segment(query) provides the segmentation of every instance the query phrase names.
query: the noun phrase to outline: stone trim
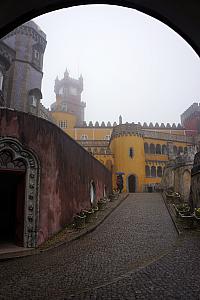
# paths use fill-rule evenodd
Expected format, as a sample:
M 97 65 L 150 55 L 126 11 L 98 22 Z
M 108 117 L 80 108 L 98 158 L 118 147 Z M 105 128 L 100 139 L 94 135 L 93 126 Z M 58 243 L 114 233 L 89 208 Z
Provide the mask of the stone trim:
M 0 154 L 6 150 L 12 153 L 13 161 L 20 160 L 24 162 L 26 166 L 26 179 L 25 194 L 24 217 L 24 234 L 23 241 L 24 247 L 31 248 L 36 247 L 37 243 L 37 237 L 39 217 L 39 187 L 40 171 L 40 167 L 38 159 L 36 155 L 30 150 L 26 148 L 16 139 L 8 137 L 0 138 Z

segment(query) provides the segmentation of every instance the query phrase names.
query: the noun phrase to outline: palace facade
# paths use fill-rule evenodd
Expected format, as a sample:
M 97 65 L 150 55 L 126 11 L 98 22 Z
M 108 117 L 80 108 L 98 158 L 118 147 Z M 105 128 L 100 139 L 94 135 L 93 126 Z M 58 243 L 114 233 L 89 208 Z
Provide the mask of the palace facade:
M 112 172 L 113 184 L 113 188 L 116 188 L 116 180 L 118 174 L 123 174 L 124 184 L 124 191 L 133 192 L 154 191 L 160 183 L 166 165 L 169 160 L 175 159 L 176 156 L 185 154 L 191 151 L 195 146 L 195 137 L 198 132 L 198 119 L 200 114 L 198 104 L 193 104 L 181 117 L 182 124 L 175 125 L 165 124 L 140 124 L 128 123 L 122 124 L 122 116 L 119 117 L 119 122 L 114 124 L 101 122 L 101 124 L 89 122 L 88 125 L 84 120 L 84 111 L 86 104 L 81 101 L 81 94 L 83 90 L 83 80 L 82 76 L 77 80 L 70 77 L 66 69 L 63 80 L 56 79 L 55 84 L 56 102 L 51 105 L 52 116 L 57 125 L 81 145 L 92 155 L 103 164 Z

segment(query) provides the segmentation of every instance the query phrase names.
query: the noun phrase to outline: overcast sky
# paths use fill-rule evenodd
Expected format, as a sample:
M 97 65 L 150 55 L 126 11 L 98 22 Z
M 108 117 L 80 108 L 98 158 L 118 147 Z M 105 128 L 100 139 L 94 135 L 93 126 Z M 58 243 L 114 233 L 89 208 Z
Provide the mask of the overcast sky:
M 121 113 L 124 122 L 165 122 L 176 123 L 180 122 L 180 114 L 194 102 L 200 101 L 200 62 L 198 56 L 188 44 L 174 31 L 159 21 L 135 10 L 116 6 L 100 5 L 88 5 L 64 9 L 40 16 L 34 20 L 47 35 L 47 46 L 44 59 L 44 73 L 42 89 L 44 106 L 48 107 L 55 101 L 54 86 L 54 80 L 58 74 L 60 80 L 67 66 L 70 76 L 77 78 L 82 72 L 84 83 L 84 90 L 82 94 L 82 101 L 86 102 L 85 121 L 117 121 Z

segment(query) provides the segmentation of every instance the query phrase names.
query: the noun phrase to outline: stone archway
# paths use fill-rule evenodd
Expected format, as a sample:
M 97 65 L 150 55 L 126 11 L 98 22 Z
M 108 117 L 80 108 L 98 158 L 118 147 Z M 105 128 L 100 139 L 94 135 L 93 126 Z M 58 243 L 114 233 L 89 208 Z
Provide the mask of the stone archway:
M 24 184 L 25 184 L 24 191 L 24 200 L 22 210 L 24 212 L 23 219 L 23 235 L 22 239 L 24 247 L 35 247 L 37 243 L 37 237 L 39 214 L 39 181 L 40 171 L 39 162 L 35 154 L 30 150 L 25 148 L 18 140 L 11 138 L 0 138 L 0 172 L 11 175 L 15 173 L 20 171 L 24 171 L 24 175 L 25 179 Z

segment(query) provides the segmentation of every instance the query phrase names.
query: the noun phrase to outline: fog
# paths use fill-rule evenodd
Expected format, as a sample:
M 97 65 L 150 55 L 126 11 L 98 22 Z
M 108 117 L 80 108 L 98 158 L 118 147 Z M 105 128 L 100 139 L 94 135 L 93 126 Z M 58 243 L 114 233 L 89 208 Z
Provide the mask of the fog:
M 71 76 L 77 78 L 82 72 L 84 83 L 84 90 L 82 94 L 82 101 L 86 102 L 85 121 L 117 121 L 121 113 L 124 122 L 153 122 L 176 123 L 180 122 L 180 114 L 194 102 L 199 102 L 200 86 L 199 82 L 200 74 L 200 63 L 197 55 L 184 39 L 166 25 L 151 17 L 135 10 L 116 6 L 100 5 L 89 5 L 69 8 L 53 12 L 39 17 L 34 20 L 47 35 L 47 46 L 44 59 L 44 73 L 42 89 L 43 97 L 43 103 L 47 108 L 55 101 L 54 86 L 54 80 L 58 74 L 60 80 L 67 68 Z

